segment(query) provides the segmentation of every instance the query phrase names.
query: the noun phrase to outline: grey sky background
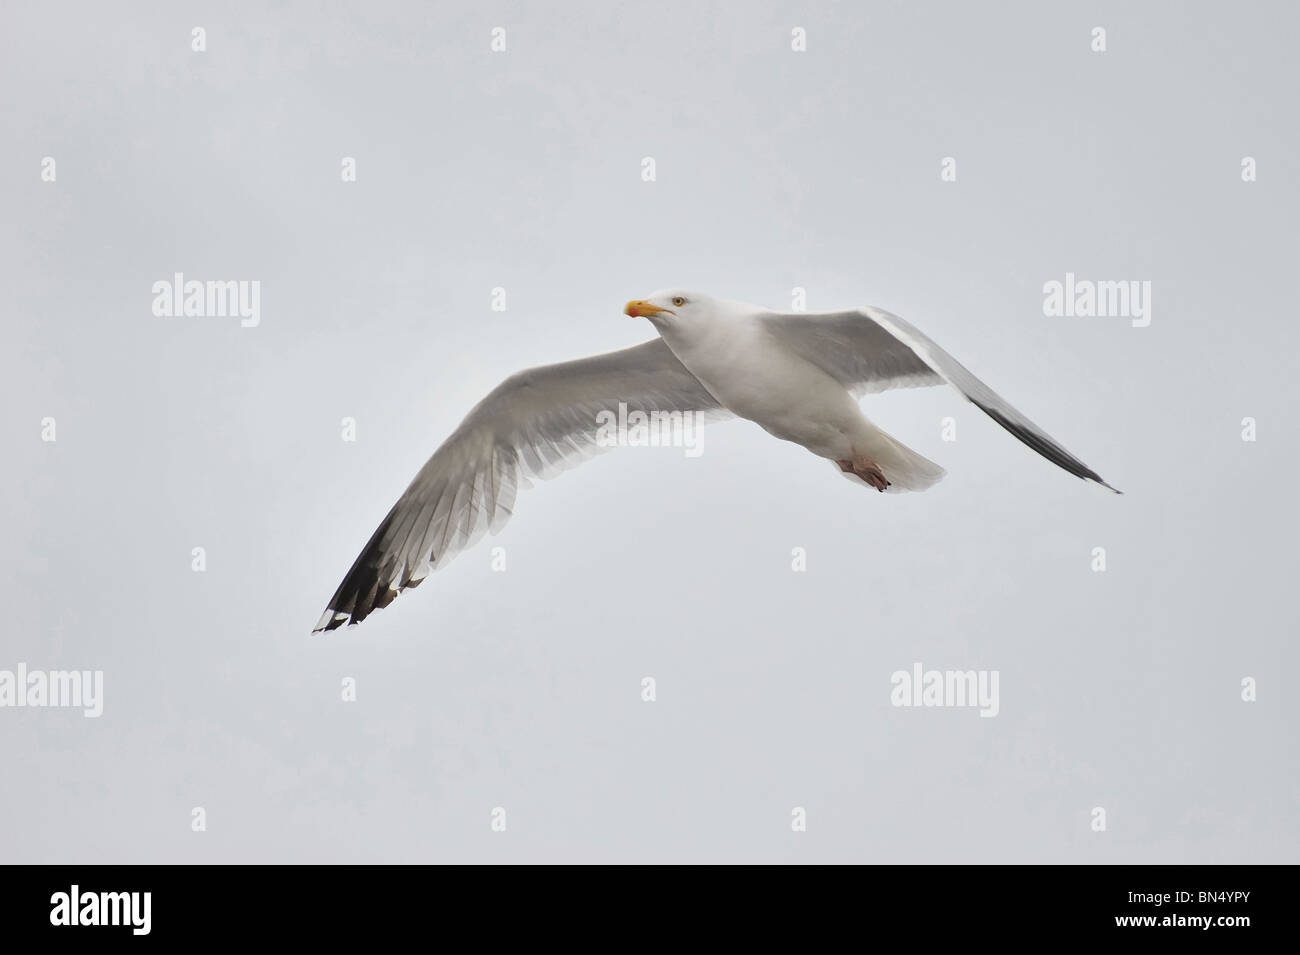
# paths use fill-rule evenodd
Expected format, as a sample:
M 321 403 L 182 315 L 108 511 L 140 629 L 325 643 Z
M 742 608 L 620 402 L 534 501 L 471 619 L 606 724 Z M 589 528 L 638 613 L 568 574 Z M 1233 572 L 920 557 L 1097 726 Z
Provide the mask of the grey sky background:
M 0 596 L 7 613 L 0 668 L 103 669 L 105 713 L 0 708 L 0 860 L 19 862 L 449 861 L 1297 862 L 1295 494 L 1297 135 L 1293 46 L 1300 14 L 1289 4 L 660 3 L 385 4 L 6 4 L 0 16 L 0 269 L 4 269 Z M 835 477 L 826 463 L 743 422 L 709 426 L 699 459 L 675 449 L 619 449 L 520 496 L 513 523 L 356 628 L 308 636 L 328 597 L 390 504 L 472 405 L 511 371 L 646 341 L 650 324 L 621 315 L 622 303 L 669 285 L 785 308 L 800 285 L 812 310 L 876 303 L 909 318 L 1126 494 L 1118 498 L 1055 470 L 946 388 L 866 398 L 868 416 L 950 472 L 931 492 L 883 498 Z M 913 666 L 1000 670 L 1001 713 L 891 707 L 889 676 Z M 153 316 L 151 284 L 179 270 L 191 278 L 261 280 L 261 323 Z M 1044 317 L 1042 284 L 1065 276 L 1153 282 L 1152 320 Z M 341 157 L 357 157 L 358 182 L 340 182 Z M 341 417 L 358 419 L 357 443 L 340 441 Z M 1108 52 L 1089 51 L 1092 27 L 1107 28 Z M 1258 182 L 1241 182 L 1241 157 L 1257 158 Z M 658 702 L 640 701 L 641 677 L 657 679 Z M 791 572 L 791 548 L 807 548 L 808 572 Z M 507 29 L 507 53 L 488 50 L 494 26 Z M 492 287 L 507 288 L 508 311 L 489 310 Z M 57 183 L 39 180 L 43 156 L 57 159 Z M 794 806 L 807 807 L 808 832 L 790 831 Z M 57 418 L 57 443 L 39 440 L 43 417 Z M 357 679 L 358 702 L 340 702 L 342 678 Z M 190 51 L 192 27 L 207 29 L 207 53 Z M 807 53 L 790 51 L 792 27 L 807 29 Z M 944 156 L 957 158 L 957 182 L 939 181 Z M 506 548 L 508 571 L 491 571 L 491 546 Z M 1258 442 L 1240 440 L 1244 416 L 1258 419 Z M 1239 699 L 1244 676 L 1258 680 L 1258 702 Z M 958 441 L 941 441 L 942 417 L 957 418 Z M 1092 807 L 1107 809 L 1107 832 L 1089 829 Z M 207 548 L 207 572 L 190 571 L 194 546 Z M 643 156 L 656 158 L 657 182 L 640 181 Z M 495 806 L 507 809 L 507 832 L 489 830 Z M 208 831 L 190 831 L 194 806 L 207 810 Z M 1089 569 L 1096 546 L 1107 548 L 1108 571 Z

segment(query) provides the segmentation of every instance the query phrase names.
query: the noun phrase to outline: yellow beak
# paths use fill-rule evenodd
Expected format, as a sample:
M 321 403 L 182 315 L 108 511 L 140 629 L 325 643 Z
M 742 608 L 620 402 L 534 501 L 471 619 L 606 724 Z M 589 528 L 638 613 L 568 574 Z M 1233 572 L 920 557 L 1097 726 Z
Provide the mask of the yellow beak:
M 634 300 L 628 302 L 625 307 L 625 314 L 632 317 L 652 317 L 664 312 L 670 312 L 670 310 L 658 307 L 642 300 Z

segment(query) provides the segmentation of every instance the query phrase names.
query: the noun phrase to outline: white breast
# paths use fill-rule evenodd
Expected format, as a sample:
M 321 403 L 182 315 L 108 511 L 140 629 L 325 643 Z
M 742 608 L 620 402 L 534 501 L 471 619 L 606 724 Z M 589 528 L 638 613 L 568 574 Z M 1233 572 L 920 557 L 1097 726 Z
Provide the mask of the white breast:
M 778 437 L 798 443 L 819 454 L 838 453 L 847 447 L 846 436 L 858 431 L 863 419 L 851 394 L 828 374 L 785 348 L 764 329 L 755 314 L 723 314 L 706 324 L 702 322 L 690 328 L 664 328 L 660 333 L 679 359 L 724 406 L 739 416 L 753 421 Z

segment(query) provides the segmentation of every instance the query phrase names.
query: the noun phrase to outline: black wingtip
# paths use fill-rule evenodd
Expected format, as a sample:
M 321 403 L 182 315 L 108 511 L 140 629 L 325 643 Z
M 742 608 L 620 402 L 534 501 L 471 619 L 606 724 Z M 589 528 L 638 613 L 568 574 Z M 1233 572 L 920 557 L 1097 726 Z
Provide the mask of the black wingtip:
M 1044 434 L 1014 420 L 999 410 L 987 404 L 971 399 L 973 403 L 1020 441 L 1045 458 L 1075 476 L 1100 485 L 1117 494 L 1123 493 L 1105 482 L 1100 476 Z
M 313 630 L 311 631 L 313 635 L 319 633 L 327 632 L 338 628 L 348 619 L 347 615 L 341 615 L 331 607 L 324 611 Z

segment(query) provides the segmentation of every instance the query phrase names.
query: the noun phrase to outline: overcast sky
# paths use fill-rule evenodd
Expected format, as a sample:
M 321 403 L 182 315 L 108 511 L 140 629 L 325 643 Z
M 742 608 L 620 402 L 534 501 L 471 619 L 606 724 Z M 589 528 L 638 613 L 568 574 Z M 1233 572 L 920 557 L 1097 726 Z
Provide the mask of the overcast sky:
M 470 3 L 260 4 L 7 4 L 0 17 L 0 268 L 3 272 L 0 597 L 7 612 L 0 668 L 103 670 L 105 712 L 0 708 L 0 858 L 13 862 L 470 861 L 1297 862 L 1296 641 L 1295 236 L 1300 168 L 1292 5 L 847 3 Z M 675 449 L 619 449 L 520 496 L 512 524 L 355 629 L 308 635 L 343 573 L 415 471 L 479 398 L 513 370 L 644 342 L 654 331 L 621 305 L 667 285 L 788 309 L 798 287 L 812 310 L 873 303 L 903 314 L 1125 493 L 1117 498 L 1041 460 L 947 388 L 866 398 L 870 417 L 950 473 L 926 494 L 881 496 L 835 477 L 826 463 L 744 421 L 710 426 L 699 458 Z M 1000 712 L 891 706 L 891 673 L 918 665 L 999 673 Z M 152 285 L 174 276 L 260 283 L 260 321 L 154 315 Z M 1045 316 L 1045 282 L 1150 281 L 1150 319 Z

